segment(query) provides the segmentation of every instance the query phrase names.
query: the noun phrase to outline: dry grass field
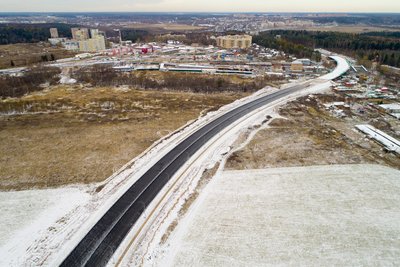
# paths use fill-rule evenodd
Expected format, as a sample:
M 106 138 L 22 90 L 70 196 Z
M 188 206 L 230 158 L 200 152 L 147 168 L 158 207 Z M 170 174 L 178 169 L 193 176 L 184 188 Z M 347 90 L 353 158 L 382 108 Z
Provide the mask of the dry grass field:
M 51 60 L 51 54 L 53 54 L 54 58 L 57 59 L 65 58 L 69 57 L 73 57 L 76 53 L 57 47 L 52 47 L 46 43 L 39 43 L 31 44 L 18 44 L 4 45 L 0 45 L 0 69 L 13 67 L 11 63 L 12 60 L 15 67 L 24 66 L 42 62 L 42 56 L 47 56 Z
M 90 88 L 59 86 L 19 98 L 11 98 L 0 101 L 0 156 L 0 190 L 23 189 L 35 187 L 53 187 L 66 184 L 99 182 L 105 179 L 116 170 L 143 151 L 159 138 L 180 127 L 189 121 L 198 117 L 203 111 L 215 109 L 245 95 L 232 93 L 200 94 L 178 92 L 133 90 L 128 88 Z

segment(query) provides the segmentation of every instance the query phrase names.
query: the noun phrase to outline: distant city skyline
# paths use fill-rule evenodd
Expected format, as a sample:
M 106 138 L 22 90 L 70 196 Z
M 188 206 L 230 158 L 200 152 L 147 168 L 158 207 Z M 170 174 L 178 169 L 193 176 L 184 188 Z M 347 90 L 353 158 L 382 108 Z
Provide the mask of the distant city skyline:
M 396 0 L 352 0 L 348 1 L 342 0 L 333 1 L 307 0 L 249 0 L 245 1 L 241 0 L 204 0 L 200 1 L 174 0 L 90 0 L 83 1 L 81 0 L 43 0 L 39 1 L 35 0 L 0 0 L 1 12 L 105 12 L 164 12 L 369 12 L 400 13 L 400 1 Z

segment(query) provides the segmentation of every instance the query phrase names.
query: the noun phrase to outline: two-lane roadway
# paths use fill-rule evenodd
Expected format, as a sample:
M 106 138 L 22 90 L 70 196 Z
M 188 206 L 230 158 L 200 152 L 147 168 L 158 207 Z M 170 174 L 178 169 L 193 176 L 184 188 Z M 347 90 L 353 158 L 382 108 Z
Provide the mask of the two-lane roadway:
M 86 235 L 64 260 L 61 265 L 66 267 L 77 266 L 105 266 L 132 227 L 142 214 L 146 208 L 168 182 L 175 173 L 187 162 L 188 158 L 196 153 L 201 147 L 222 130 L 247 114 L 267 104 L 285 97 L 305 88 L 307 85 L 303 84 L 290 87 L 259 98 L 236 108 L 226 113 L 199 129 L 180 143 L 157 162 L 122 195 L 116 202 L 91 229 Z M 338 64 L 337 69 L 337 76 L 340 76 L 346 68 L 343 62 L 335 59 Z M 334 74 L 330 76 L 326 80 L 337 78 Z

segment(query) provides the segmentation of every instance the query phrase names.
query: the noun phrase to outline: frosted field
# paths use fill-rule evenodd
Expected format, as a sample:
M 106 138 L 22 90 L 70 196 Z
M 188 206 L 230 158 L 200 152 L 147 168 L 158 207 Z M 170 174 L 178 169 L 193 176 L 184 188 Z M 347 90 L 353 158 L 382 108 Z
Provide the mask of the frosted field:
M 337 165 L 331 166 L 299 167 L 241 171 L 226 171 L 215 177 L 200 195 L 185 218 L 180 221 L 170 240 L 165 258 L 160 261 L 162 265 L 185 266 L 247 266 L 288 265 L 295 266 L 368 265 L 391 266 L 400 264 L 400 171 L 377 165 Z
M 23 260 L 31 249 L 35 240 L 39 238 L 44 233 L 65 215 L 80 205 L 82 205 L 89 200 L 90 195 L 85 192 L 85 188 L 74 188 L 70 188 L 50 189 L 0 192 L 0 266 L 19 266 L 24 265 Z

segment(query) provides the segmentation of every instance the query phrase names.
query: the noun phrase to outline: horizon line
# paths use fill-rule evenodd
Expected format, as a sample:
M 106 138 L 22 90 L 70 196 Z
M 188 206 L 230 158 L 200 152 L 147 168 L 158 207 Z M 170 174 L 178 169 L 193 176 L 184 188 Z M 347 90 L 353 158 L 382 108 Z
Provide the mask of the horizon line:
M 396 14 L 400 15 L 400 11 L 393 12 L 391 11 L 379 11 L 381 12 L 367 11 L 362 12 L 360 11 L 309 11 L 311 12 L 303 11 L 275 11 L 263 12 L 249 11 L 245 12 L 227 11 L 0 11 L 0 14 L 9 13 L 148 13 L 181 14 L 191 14 L 195 13 L 200 14 Z

